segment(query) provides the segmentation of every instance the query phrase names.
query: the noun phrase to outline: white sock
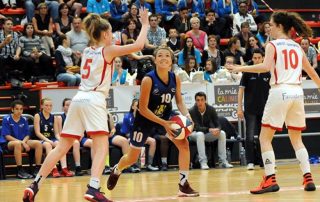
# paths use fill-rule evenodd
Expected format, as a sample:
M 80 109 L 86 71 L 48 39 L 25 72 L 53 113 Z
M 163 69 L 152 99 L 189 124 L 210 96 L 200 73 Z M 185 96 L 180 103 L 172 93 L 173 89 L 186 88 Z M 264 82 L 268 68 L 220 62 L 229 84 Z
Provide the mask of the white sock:
M 262 155 L 263 162 L 264 164 L 265 175 L 268 176 L 274 174 L 275 174 L 275 157 L 273 149 L 272 151 L 263 152 Z
M 34 183 L 35 181 L 38 185 L 39 188 L 40 186 L 45 179 L 45 177 L 44 179 L 41 175 L 40 177 L 40 174 L 37 174 L 34 180 Z
M 310 169 L 309 156 L 307 151 L 306 148 L 301 148 L 303 149 L 300 149 L 295 152 L 296 156 L 300 163 L 300 167 L 302 172 L 303 172 L 303 175 L 307 173 L 311 173 Z
M 122 172 L 118 169 L 118 165 L 117 163 L 114 167 L 114 172 L 116 175 L 120 175 L 121 173 Z
M 76 167 L 80 167 L 81 163 L 80 165 L 80 162 L 77 162 L 75 163 Z
M 167 157 L 161 157 L 161 160 L 162 164 L 167 164 Z
M 188 177 L 189 171 L 185 171 L 179 170 L 180 185 L 182 185 L 183 187 L 184 183 L 188 180 Z
M 91 177 L 90 179 L 89 186 L 95 188 L 95 189 L 99 189 L 100 187 L 100 179 L 98 178 Z

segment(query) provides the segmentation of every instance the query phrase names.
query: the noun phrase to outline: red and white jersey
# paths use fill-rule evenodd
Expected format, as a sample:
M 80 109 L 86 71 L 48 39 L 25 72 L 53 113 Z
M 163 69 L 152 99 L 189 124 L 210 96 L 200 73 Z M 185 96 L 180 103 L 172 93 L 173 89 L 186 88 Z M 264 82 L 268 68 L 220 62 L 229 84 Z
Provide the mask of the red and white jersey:
M 110 64 L 106 62 L 103 55 L 104 47 L 100 47 L 96 48 L 92 47 L 88 47 L 84 49 L 82 58 L 81 67 L 81 82 L 79 90 L 84 91 L 96 91 L 101 92 L 106 95 L 108 94 L 111 85 L 113 70 L 113 61 L 110 62 Z
M 270 85 L 285 84 L 301 84 L 302 71 L 302 67 L 303 53 L 301 48 L 299 44 L 290 39 L 278 39 L 270 42 L 270 44 L 274 46 L 275 50 L 274 58 L 275 62 L 275 66 L 271 68 L 271 74 Z

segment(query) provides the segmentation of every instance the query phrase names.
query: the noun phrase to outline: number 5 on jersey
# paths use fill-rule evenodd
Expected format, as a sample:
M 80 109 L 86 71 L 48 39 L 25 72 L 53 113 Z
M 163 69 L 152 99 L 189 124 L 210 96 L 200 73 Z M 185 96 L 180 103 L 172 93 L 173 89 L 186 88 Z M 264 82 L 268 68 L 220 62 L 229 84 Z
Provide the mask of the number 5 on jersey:
M 90 75 L 90 71 L 92 60 L 93 59 L 87 59 L 83 67 L 83 70 L 81 75 L 82 79 L 88 79 Z

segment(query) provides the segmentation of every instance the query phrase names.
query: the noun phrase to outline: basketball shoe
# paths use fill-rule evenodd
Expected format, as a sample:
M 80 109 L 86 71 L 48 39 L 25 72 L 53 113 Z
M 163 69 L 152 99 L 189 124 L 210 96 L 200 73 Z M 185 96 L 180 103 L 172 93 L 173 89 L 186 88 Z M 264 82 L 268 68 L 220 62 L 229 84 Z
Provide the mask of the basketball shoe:
M 103 192 L 100 192 L 100 188 L 98 189 L 96 189 L 87 185 L 88 189 L 85 195 L 84 196 L 85 199 L 92 202 L 113 202 L 105 197 Z
M 52 173 L 52 177 L 56 178 L 61 177 L 61 176 L 57 168 L 55 168 L 57 167 L 53 168 L 51 175 Z
M 181 197 L 195 197 L 199 196 L 199 193 L 197 192 L 191 188 L 189 183 L 187 182 L 189 181 L 186 181 L 183 186 L 179 183 L 179 189 L 178 196 Z
M 275 174 L 268 176 L 263 176 L 263 180 L 260 185 L 260 186 L 255 189 L 251 190 L 250 189 L 250 193 L 255 194 L 261 194 L 269 192 L 275 192 L 279 191 L 280 187 L 278 185 L 276 181 Z
M 39 190 L 38 188 L 38 184 L 36 182 L 32 182 L 30 186 L 29 187 L 25 189 L 23 198 L 23 202 L 34 202 L 35 195 L 36 195 Z
M 316 187 L 313 181 L 311 173 L 308 173 L 304 174 L 303 179 L 304 177 L 303 183 L 305 192 L 306 191 L 315 191 L 316 189 Z
M 68 177 L 73 177 L 74 175 L 74 173 L 69 170 L 67 169 L 69 168 L 63 168 L 61 171 L 61 176 Z
M 117 167 L 117 165 L 115 165 L 112 169 L 109 177 L 107 183 L 107 188 L 110 190 L 114 189 L 114 187 L 115 187 L 120 176 L 120 174 L 116 174 L 115 171 L 115 170 Z

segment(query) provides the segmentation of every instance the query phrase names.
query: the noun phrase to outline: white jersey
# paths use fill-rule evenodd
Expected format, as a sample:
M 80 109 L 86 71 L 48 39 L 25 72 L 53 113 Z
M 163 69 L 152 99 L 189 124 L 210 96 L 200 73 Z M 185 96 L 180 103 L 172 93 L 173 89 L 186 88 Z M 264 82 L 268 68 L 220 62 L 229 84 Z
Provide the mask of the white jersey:
M 301 84 L 302 70 L 302 65 L 303 53 L 301 48 L 299 44 L 290 39 L 278 39 L 270 42 L 270 44 L 274 46 L 275 50 L 274 61 L 275 59 L 275 66 L 271 68 L 271 74 L 270 85 L 285 84 Z
M 111 85 L 113 70 L 113 61 L 110 62 L 110 64 L 106 62 L 103 55 L 104 47 L 100 47 L 96 48 L 92 47 L 88 47 L 84 49 L 82 58 L 81 67 L 81 82 L 79 90 L 84 91 L 94 91 L 101 92 L 106 95 L 108 94 Z

